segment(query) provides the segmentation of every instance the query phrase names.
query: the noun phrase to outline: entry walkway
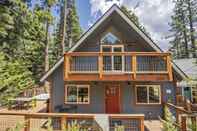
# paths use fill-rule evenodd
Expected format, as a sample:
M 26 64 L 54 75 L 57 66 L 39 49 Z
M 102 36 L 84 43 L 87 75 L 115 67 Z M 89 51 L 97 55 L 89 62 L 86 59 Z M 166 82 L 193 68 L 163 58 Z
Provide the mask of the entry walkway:
M 158 120 L 146 120 L 144 121 L 145 131 L 162 131 L 162 123 Z

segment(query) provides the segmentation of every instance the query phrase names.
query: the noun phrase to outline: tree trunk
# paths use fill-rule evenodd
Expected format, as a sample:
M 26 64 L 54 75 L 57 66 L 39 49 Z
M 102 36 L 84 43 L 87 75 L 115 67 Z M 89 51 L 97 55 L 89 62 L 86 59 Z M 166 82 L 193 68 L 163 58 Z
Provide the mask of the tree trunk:
M 45 38 L 46 36 L 45 41 L 45 67 L 44 65 L 45 69 L 45 71 L 46 73 L 49 69 L 49 51 L 48 53 L 49 47 L 49 20 L 47 20 L 46 23 L 46 31 Z M 46 81 L 45 80 L 44 87 L 45 85 L 45 89 L 46 91 L 49 87 L 49 83 Z M 49 7 L 47 10 L 48 11 L 50 11 Z
M 67 4 L 66 0 L 64 0 L 64 3 L 63 8 L 61 5 L 61 15 L 60 22 L 60 26 L 61 30 L 60 28 L 61 31 L 60 38 L 61 36 L 60 40 L 61 40 L 62 54 L 64 54 L 65 48 L 65 43 L 66 29 L 65 30 L 66 26 L 66 12 L 67 14 L 66 10 Z
M 190 32 L 191 42 L 192 50 L 192 54 L 195 59 L 196 55 L 196 48 L 194 34 L 193 21 L 192 22 L 193 17 L 192 19 L 193 15 L 192 17 L 191 3 L 190 0 L 188 0 L 187 4 L 188 4 L 189 19 Z

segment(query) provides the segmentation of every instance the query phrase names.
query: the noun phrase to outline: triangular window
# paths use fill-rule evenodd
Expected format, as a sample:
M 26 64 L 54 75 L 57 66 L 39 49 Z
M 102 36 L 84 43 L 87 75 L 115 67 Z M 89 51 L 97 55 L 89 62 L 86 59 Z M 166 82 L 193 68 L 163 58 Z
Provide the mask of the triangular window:
M 113 34 L 109 32 L 110 33 L 107 33 L 103 38 L 102 36 L 101 43 L 106 44 L 119 44 L 120 42 L 119 38 L 118 38 Z

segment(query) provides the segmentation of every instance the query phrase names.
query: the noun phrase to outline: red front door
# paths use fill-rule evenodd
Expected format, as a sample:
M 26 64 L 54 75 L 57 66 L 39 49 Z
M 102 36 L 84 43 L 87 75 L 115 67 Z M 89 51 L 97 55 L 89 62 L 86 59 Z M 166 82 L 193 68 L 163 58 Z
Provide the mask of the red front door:
M 120 113 L 120 85 L 118 84 L 106 84 L 105 87 L 105 107 L 106 113 L 110 113 L 111 114 L 116 113 Z

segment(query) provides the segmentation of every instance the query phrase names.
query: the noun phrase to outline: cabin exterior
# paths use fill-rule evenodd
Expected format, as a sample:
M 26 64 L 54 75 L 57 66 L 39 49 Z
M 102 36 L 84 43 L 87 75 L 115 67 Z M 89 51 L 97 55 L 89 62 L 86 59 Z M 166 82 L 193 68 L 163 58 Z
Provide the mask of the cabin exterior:
M 160 48 L 123 13 L 120 8 L 116 6 L 113 6 L 77 41 L 51 69 L 41 78 L 41 82 L 47 80 L 51 82 L 50 103 L 50 112 L 56 112 L 96 114 L 135 114 L 144 115 L 145 119 L 158 119 L 158 116 L 163 116 L 163 107 L 164 103 L 169 102 L 176 105 L 176 82 L 188 77 L 172 62 L 170 53 L 163 52 Z

